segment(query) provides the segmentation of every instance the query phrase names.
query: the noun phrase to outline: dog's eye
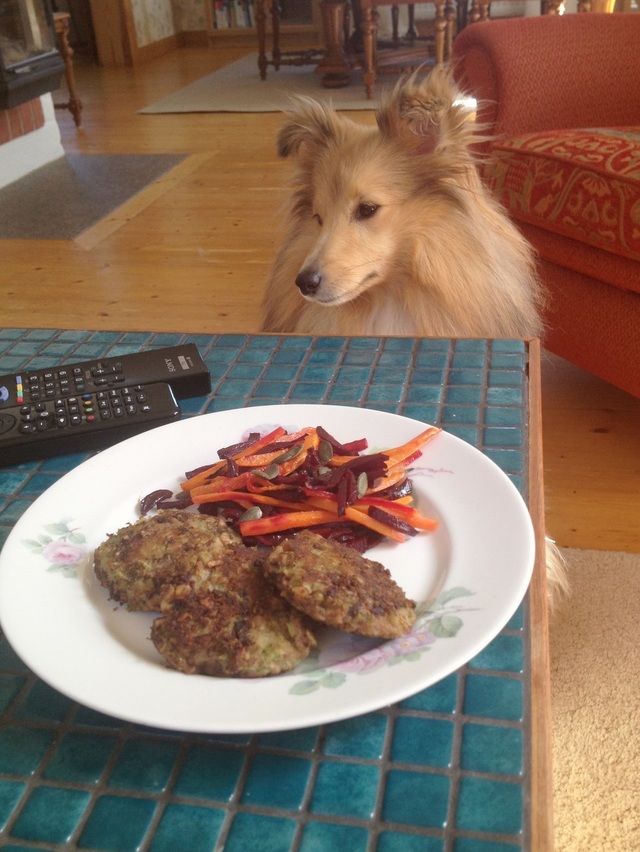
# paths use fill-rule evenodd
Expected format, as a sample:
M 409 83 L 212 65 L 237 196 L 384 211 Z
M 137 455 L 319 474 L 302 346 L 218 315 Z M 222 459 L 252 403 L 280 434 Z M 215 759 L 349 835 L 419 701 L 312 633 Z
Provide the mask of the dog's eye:
M 375 215 L 375 214 L 379 208 L 379 206 L 373 203 L 368 202 L 364 202 L 359 204 L 356 211 L 356 219 L 361 220 L 368 219 Z
M 316 219 L 319 225 L 322 226 L 323 222 L 322 219 L 319 214 L 314 214 L 312 218 Z

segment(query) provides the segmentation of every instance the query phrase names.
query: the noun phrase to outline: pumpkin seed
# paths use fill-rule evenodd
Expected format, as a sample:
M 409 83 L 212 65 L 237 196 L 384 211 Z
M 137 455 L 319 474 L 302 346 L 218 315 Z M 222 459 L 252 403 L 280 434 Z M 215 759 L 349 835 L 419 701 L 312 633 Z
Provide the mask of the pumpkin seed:
M 318 447 L 317 453 L 320 461 L 325 464 L 333 458 L 333 449 L 330 443 L 326 440 L 322 440 Z
M 263 513 L 260 507 L 256 506 L 247 509 L 238 519 L 240 522 L 244 521 L 257 520 L 261 518 Z
M 357 482 L 357 493 L 359 498 L 362 498 L 366 494 L 368 487 L 368 478 L 367 474 L 363 470 L 358 477 Z
M 296 444 L 289 448 L 274 460 L 274 463 L 283 463 L 291 460 L 297 456 L 301 452 L 303 445 L 301 444 Z
M 279 468 L 277 464 L 273 463 L 262 469 L 255 469 L 251 472 L 256 475 L 264 478 L 268 480 L 273 479 L 279 475 Z

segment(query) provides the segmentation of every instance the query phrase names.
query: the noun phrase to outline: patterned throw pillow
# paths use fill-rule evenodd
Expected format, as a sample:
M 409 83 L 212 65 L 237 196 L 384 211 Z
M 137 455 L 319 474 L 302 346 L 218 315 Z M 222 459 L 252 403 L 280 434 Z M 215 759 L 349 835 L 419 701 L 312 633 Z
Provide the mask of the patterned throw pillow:
M 538 132 L 499 140 L 493 147 L 493 161 L 486 166 L 485 176 L 513 218 L 629 259 L 640 260 L 640 128 L 617 128 L 613 129 L 581 129 Z

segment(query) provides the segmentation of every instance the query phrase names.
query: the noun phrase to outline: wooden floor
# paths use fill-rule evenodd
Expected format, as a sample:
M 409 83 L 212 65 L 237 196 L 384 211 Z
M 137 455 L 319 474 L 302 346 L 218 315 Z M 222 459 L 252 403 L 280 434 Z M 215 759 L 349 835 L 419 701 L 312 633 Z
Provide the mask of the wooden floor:
M 275 156 L 275 135 L 282 118 L 272 114 L 226 114 L 138 115 L 136 111 L 239 56 L 232 48 L 182 49 L 135 69 L 103 69 L 78 61 L 78 84 L 84 105 L 82 129 L 76 130 L 69 112 L 57 113 L 66 152 L 91 154 L 184 153 L 187 159 L 167 177 L 74 242 L 3 241 L 1 245 L 0 293 L 4 325 L 136 330 L 178 330 L 187 332 L 256 331 L 262 288 L 277 240 L 277 211 L 283 199 L 287 166 Z M 548 529 L 561 546 L 640 552 L 640 402 L 553 356 L 543 354 L 543 421 Z

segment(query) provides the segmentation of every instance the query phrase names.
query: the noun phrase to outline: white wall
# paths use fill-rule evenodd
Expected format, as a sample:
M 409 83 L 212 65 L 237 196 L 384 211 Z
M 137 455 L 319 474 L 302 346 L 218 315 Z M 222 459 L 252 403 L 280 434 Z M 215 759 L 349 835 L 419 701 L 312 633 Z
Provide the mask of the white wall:
M 5 186 L 23 177 L 36 169 L 64 156 L 60 132 L 55 116 L 55 110 L 51 94 L 45 94 L 41 98 L 45 121 L 44 126 L 26 135 L 13 139 L 0 147 L 0 188 Z

